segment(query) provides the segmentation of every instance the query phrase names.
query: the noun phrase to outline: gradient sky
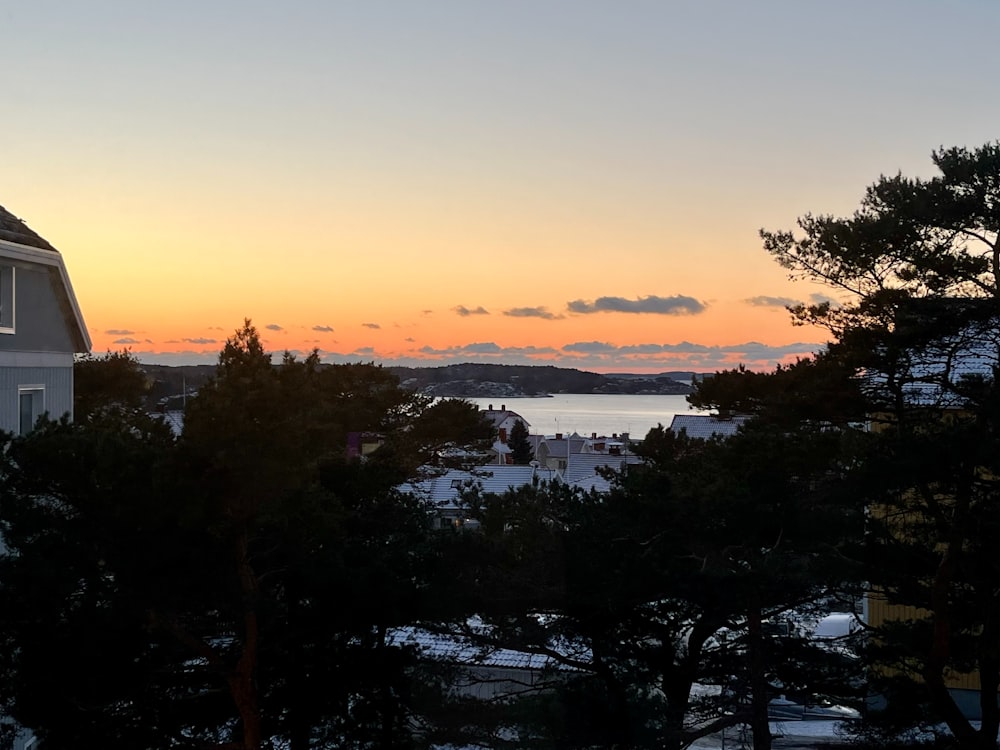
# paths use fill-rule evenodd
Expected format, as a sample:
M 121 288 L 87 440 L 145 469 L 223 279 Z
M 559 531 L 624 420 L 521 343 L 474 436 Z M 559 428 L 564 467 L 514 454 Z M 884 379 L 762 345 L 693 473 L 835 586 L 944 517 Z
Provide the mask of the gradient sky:
M 434 365 L 466 361 L 550 363 L 600 371 L 713 370 L 743 362 L 758 369 L 812 351 L 825 340 L 822 331 L 792 327 L 783 305 L 826 290 L 793 281 L 762 251 L 757 229 L 789 229 L 804 212 L 848 214 L 879 174 L 931 175 L 930 151 L 942 145 L 976 146 L 1000 137 L 996 40 L 1000 7 L 994 0 L 713 1 L 471 0 L 232 1 L 0 0 L 0 66 L 4 71 L 0 202 L 62 251 L 97 352 L 128 347 L 145 362 L 214 362 L 225 339 L 249 316 L 273 351 L 319 349 L 325 360 Z

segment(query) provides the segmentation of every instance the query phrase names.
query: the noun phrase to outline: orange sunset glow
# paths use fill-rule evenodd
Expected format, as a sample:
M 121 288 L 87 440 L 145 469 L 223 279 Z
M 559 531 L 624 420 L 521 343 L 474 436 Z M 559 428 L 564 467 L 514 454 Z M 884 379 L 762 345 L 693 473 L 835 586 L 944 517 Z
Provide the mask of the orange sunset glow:
M 836 296 L 833 291 L 790 280 L 761 248 L 757 230 L 790 228 L 806 212 L 848 214 L 879 173 L 928 174 L 932 148 L 995 140 L 998 104 L 967 92 L 990 90 L 987 32 L 1000 9 L 967 5 L 942 13 L 901 0 L 872 4 L 624 2 L 353 4 L 298 2 L 272 7 L 225 2 L 148 7 L 122 1 L 61 9 L 60 14 L 36 3 L 3 11 L 5 70 L 10 71 L 1 204 L 61 250 L 96 351 L 129 349 L 145 362 L 213 363 L 227 336 L 250 317 L 274 352 L 319 350 L 325 361 L 431 365 L 470 361 L 551 364 L 605 372 L 710 371 L 743 363 L 760 369 L 810 354 L 825 342 L 824 331 L 792 327 L 785 305 Z M 963 38 L 961 55 L 927 55 L 943 39 Z M 960 118 L 947 102 L 963 101 Z

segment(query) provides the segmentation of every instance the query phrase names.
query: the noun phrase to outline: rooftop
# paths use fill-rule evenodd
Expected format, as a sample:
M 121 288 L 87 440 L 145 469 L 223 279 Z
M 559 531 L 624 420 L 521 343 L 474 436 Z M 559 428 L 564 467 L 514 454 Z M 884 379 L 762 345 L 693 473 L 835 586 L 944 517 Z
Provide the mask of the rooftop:
M 55 248 L 43 238 L 31 229 L 20 219 L 12 214 L 0 205 L 0 240 L 16 243 L 22 245 L 56 252 Z

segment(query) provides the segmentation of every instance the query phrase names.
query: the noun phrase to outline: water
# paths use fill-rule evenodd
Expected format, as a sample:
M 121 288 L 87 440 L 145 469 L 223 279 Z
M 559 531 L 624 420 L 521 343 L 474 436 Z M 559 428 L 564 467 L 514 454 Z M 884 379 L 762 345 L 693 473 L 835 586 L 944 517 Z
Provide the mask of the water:
M 491 403 L 496 410 L 504 407 L 521 415 L 529 424 L 529 432 L 534 434 L 577 433 L 587 437 L 594 433 L 607 436 L 627 432 L 632 439 L 642 439 L 653 428 L 660 424 L 668 427 L 674 414 L 705 412 L 689 408 L 684 395 L 620 395 L 590 394 L 557 394 L 550 398 L 521 398 L 499 397 L 466 399 L 486 410 Z

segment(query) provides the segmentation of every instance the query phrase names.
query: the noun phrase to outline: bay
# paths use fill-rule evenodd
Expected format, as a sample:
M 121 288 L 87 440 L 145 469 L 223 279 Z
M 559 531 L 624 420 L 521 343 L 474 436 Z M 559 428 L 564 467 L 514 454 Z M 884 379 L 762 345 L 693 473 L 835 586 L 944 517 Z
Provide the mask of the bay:
M 517 398 L 503 397 L 466 399 L 482 408 L 506 409 L 517 413 L 529 423 L 529 433 L 551 435 L 558 433 L 569 434 L 575 432 L 587 437 L 595 433 L 600 436 L 627 433 L 633 441 L 643 439 L 650 430 L 658 425 L 669 426 L 675 414 L 707 413 L 702 410 L 691 409 L 684 395 L 558 394 L 547 398 Z

